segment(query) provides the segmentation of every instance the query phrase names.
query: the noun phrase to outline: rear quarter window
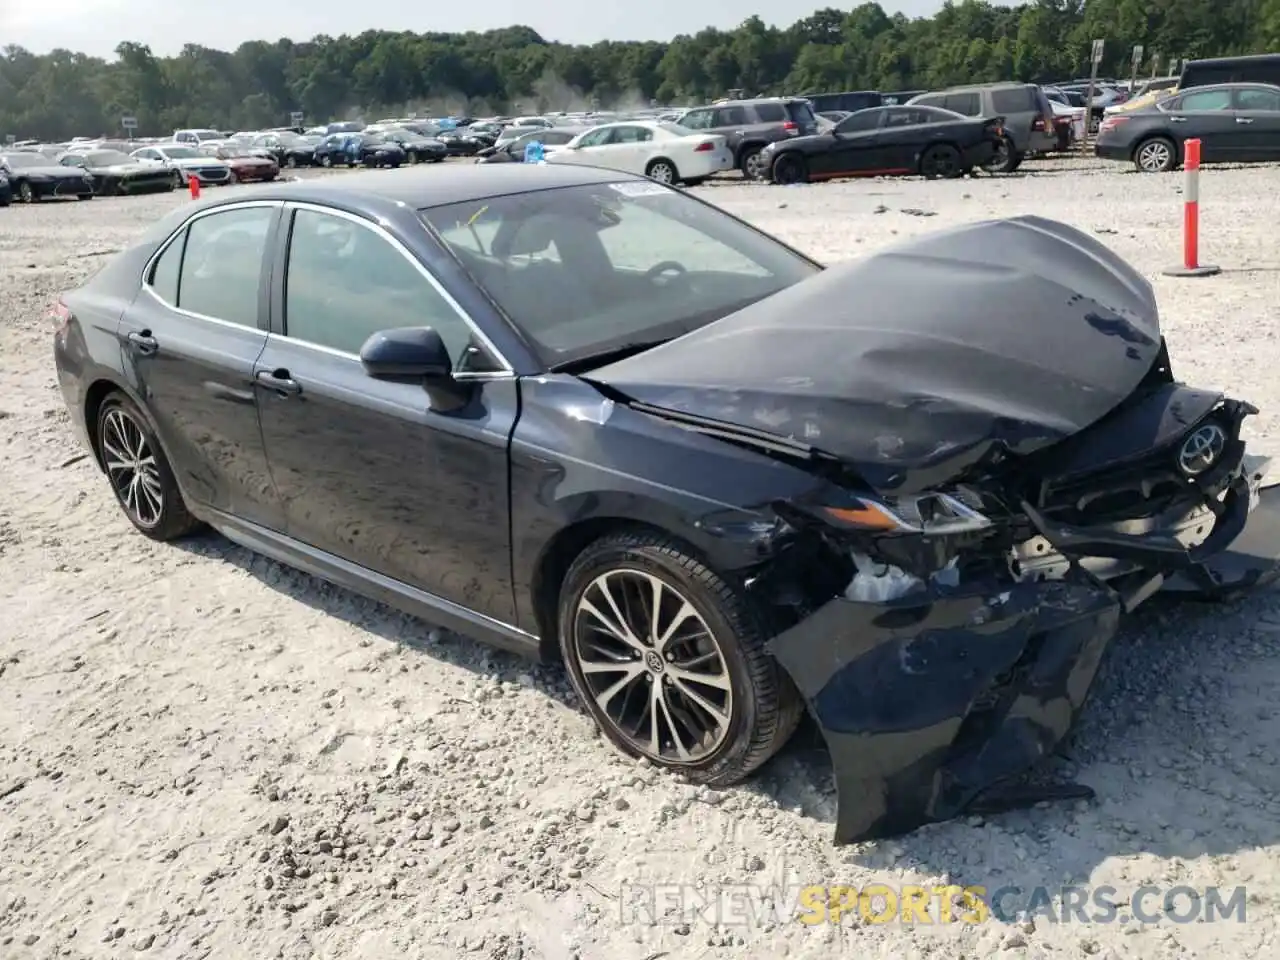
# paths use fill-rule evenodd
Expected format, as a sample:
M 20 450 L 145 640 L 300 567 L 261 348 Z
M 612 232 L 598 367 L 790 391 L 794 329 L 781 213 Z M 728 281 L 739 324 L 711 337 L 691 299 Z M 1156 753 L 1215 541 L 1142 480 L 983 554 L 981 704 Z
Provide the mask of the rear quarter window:
M 999 114 L 1008 114 L 1030 112 L 1037 112 L 1035 93 L 1029 86 L 1022 88 L 1000 89 L 992 92 L 992 105 L 995 112 Z
M 815 121 L 816 117 L 810 104 L 806 102 L 791 102 L 787 108 L 789 111 L 791 120 L 798 123 L 811 123 Z

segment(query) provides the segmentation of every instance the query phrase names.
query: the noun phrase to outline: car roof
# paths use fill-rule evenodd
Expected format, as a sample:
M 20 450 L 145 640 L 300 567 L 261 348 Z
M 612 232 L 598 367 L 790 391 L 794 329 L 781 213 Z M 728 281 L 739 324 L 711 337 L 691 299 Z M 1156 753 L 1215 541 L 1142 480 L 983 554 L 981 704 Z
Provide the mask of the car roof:
M 330 201 L 339 207 L 372 200 L 400 204 L 418 210 L 458 202 L 472 202 L 501 196 L 556 188 L 629 181 L 648 181 L 644 177 L 611 169 L 574 165 L 511 164 L 489 165 L 433 165 L 410 166 L 388 171 L 369 171 L 279 184 L 254 192 L 254 197 L 267 200 Z M 242 202 L 243 198 L 223 202 Z

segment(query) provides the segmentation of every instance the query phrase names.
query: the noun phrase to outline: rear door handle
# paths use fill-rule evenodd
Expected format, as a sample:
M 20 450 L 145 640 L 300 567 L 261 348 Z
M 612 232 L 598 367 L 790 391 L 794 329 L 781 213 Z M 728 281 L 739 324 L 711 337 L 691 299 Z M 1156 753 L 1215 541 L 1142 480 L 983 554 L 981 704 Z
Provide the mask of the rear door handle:
M 1170 118 L 1171 122 L 1182 123 L 1186 123 L 1186 118 L 1178 116 L 1171 116 Z
M 1236 118 L 1234 122 L 1241 124 L 1251 124 L 1254 120 L 1250 118 Z
M 302 392 L 302 386 L 290 376 L 289 371 L 281 369 L 271 371 L 259 371 L 255 377 L 255 383 L 260 386 L 273 391 L 282 397 L 295 396 Z
M 144 355 L 150 355 L 156 353 L 158 349 L 158 342 L 151 334 L 149 330 L 130 332 L 128 335 L 128 341 L 136 348 L 138 352 Z

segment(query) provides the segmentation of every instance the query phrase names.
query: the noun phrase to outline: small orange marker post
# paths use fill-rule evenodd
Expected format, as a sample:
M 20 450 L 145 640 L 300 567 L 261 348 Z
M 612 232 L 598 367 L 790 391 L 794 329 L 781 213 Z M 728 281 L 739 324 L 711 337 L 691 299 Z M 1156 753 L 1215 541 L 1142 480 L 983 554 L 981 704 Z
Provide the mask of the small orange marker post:
M 1184 179 L 1183 244 L 1183 264 L 1163 270 L 1164 275 L 1175 277 L 1201 277 L 1217 275 L 1221 272 L 1220 267 L 1213 265 L 1202 265 L 1199 261 L 1199 202 L 1198 180 L 1201 156 L 1201 140 L 1189 138 L 1184 144 Z
M 188 176 L 188 184 L 191 199 L 199 199 L 201 193 L 200 188 L 200 181 L 198 176 L 191 172 Z

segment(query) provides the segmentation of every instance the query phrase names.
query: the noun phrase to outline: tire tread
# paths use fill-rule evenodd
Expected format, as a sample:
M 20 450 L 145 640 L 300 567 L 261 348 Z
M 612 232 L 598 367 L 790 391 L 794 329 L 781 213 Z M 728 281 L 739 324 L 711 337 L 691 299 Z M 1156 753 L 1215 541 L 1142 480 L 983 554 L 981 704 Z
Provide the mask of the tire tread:
M 737 589 L 675 540 L 646 531 L 626 530 L 612 533 L 592 542 L 571 564 L 563 582 L 572 583 L 603 554 L 612 551 L 638 553 L 647 558 L 658 559 L 679 570 L 689 583 L 704 591 L 703 599 L 713 604 L 732 627 L 736 644 L 749 674 L 755 698 L 755 722 L 747 733 L 745 750 L 733 751 L 707 768 L 690 768 L 687 772 L 691 780 L 711 786 L 727 786 L 743 781 L 776 754 L 796 730 L 805 710 L 804 701 L 779 663 L 764 648 L 772 635 L 766 615 Z M 560 641 L 566 662 L 571 655 L 569 626 L 561 616 Z

